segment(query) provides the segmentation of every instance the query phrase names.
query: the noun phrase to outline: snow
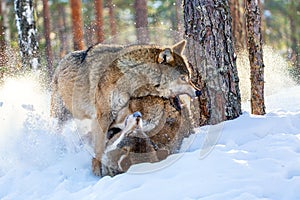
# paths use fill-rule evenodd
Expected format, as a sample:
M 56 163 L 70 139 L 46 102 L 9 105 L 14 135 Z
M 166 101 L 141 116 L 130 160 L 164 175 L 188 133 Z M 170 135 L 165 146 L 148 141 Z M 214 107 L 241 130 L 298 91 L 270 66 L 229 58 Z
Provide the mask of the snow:
M 197 133 L 184 141 L 182 152 L 171 156 L 161 162 L 152 164 L 146 163 L 132 166 L 128 172 L 114 177 L 104 177 L 100 179 L 91 174 L 91 155 L 78 136 L 77 122 L 73 121 L 68 124 L 61 134 L 55 130 L 55 120 L 49 118 L 49 94 L 43 94 L 37 83 L 28 79 L 20 80 L 7 80 L 0 93 L 0 199 L 4 200 L 19 199 L 25 200 L 42 199 L 62 199 L 67 200 L 80 199 L 84 200 L 99 199 L 206 199 L 296 199 L 300 199 L 300 86 L 295 86 L 281 91 L 266 98 L 267 115 L 263 116 L 254 116 L 249 113 L 249 102 L 243 105 L 243 115 L 237 119 L 229 121 L 213 126 L 205 126 L 196 129 Z

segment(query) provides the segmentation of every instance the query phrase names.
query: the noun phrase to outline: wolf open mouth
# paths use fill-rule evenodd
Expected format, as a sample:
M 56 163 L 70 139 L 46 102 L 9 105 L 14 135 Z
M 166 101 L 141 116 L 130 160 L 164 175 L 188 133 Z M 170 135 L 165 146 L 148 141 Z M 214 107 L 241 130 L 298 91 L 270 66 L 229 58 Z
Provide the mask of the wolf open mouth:
M 175 97 L 171 99 L 171 103 L 172 105 L 177 111 L 181 111 L 182 107 L 181 105 L 179 96 L 178 95 L 176 96 Z

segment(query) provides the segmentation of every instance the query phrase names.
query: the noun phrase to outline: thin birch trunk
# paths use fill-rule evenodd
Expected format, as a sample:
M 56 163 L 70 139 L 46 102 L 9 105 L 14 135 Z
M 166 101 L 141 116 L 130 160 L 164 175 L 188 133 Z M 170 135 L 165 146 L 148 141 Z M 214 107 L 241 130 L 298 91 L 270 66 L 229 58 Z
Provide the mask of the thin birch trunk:
M 20 50 L 20 54 L 22 62 L 22 69 L 25 70 L 31 69 L 36 70 L 40 67 L 38 53 L 38 41 L 37 34 L 36 23 L 34 15 L 35 11 L 32 0 L 15 0 L 14 2 L 14 6 L 16 21 L 16 25 L 18 32 L 18 42 Z

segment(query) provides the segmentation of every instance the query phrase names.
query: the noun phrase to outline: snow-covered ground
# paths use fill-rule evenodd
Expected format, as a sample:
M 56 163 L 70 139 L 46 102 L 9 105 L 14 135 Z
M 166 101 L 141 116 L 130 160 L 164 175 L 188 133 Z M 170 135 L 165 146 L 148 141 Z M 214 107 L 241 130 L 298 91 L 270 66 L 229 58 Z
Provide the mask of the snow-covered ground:
M 49 119 L 49 95 L 42 95 L 35 83 L 25 79 L 20 81 L 7 81 L 5 87 L 0 90 L 0 199 L 7 200 L 62 199 L 66 200 L 83 199 L 87 200 L 100 199 L 151 199 L 173 199 L 268 199 L 300 199 L 300 86 L 291 87 L 266 98 L 267 114 L 264 116 L 253 116 L 248 113 L 249 106 L 245 103 L 243 115 L 237 119 L 214 126 L 208 126 L 197 129 L 197 134 L 184 141 L 187 151 L 170 157 L 163 162 L 152 164 L 142 164 L 131 167 L 130 172 L 113 177 L 104 177 L 100 179 L 91 174 L 91 155 L 82 143 L 77 135 L 76 123 L 70 123 L 61 135 L 55 132 L 53 120 Z

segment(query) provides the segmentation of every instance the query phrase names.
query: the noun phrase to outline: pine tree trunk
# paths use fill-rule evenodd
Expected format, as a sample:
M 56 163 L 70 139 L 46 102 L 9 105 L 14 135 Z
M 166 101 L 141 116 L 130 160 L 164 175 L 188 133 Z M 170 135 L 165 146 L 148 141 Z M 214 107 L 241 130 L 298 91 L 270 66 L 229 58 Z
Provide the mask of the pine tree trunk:
M 114 6 L 112 2 L 112 0 L 107 0 L 107 3 L 109 11 L 109 21 L 111 33 L 111 36 L 115 36 L 116 34 L 116 23 L 114 13 Z
M 183 32 L 183 28 L 182 15 L 182 0 L 176 0 L 176 15 L 177 27 L 177 31 L 179 32 Z
M 84 49 L 84 45 L 83 28 L 82 18 L 81 7 L 81 0 L 70 0 L 71 13 L 72 17 L 72 26 L 73 38 L 74 50 L 80 50 Z
M 5 49 L 5 30 L 3 18 L 2 15 L 3 17 L 2 6 L 2 2 L 0 2 L 0 53 L 2 53 Z
M 247 49 L 248 47 L 248 37 L 247 24 L 247 20 L 245 15 L 244 13 L 243 21 L 243 29 L 245 33 L 244 40 L 244 42 L 246 46 Z M 244 12 L 245 14 L 246 12 L 246 1 L 248 0 L 242 0 L 243 1 L 242 3 L 242 7 L 244 8 Z
M 31 0 L 15 0 L 14 2 L 14 6 L 16 21 L 16 25 L 18 32 L 18 42 L 20 50 L 20 54 L 22 61 L 22 66 L 23 70 L 33 69 L 36 70 L 40 67 L 38 55 L 38 45 L 37 32 L 35 20 L 34 16 L 35 10 L 33 6 L 33 1 Z
M 175 19 L 173 27 L 173 30 L 177 30 L 175 31 L 173 36 L 175 43 L 181 40 L 182 40 L 184 34 L 183 19 L 183 7 L 182 0 L 176 0 L 175 11 Z
M 137 33 L 137 37 L 138 43 L 148 43 L 149 41 L 149 34 L 147 26 L 148 26 L 148 21 L 147 16 L 148 18 L 147 9 L 147 0 L 135 0 L 134 6 L 135 10 L 135 20 Z
M 67 49 L 66 29 L 67 24 L 66 21 L 66 17 L 64 4 L 60 3 L 58 3 L 58 11 L 60 14 L 58 20 L 58 26 L 59 32 L 58 30 L 60 45 L 60 58 L 64 57 L 66 55 Z
M 258 115 L 265 115 L 264 92 L 264 64 L 263 59 L 262 40 L 261 25 L 261 21 L 260 8 L 257 0 L 246 0 L 246 11 L 247 21 L 248 43 L 249 57 L 251 73 L 250 75 L 251 85 L 251 113 Z
M 94 0 L 95 8 L 95 14 L 96 24 L 96 28 L 97 42 L 100 43 L 104 41 L 103 23 L 103 7 L 102 0 Z
M 5 65 L 7 61 L 7 57 L 5 52 L 6 48 L 5 35 L 5 29 L 3 20 L 2 7 L 2 2 L 0 2 L 0 81 L 1 83 L 1 79 L 2 80 L 5 68 Z
M 232 30 L 234 42 L 235 46 L 237 50 L 245 47 L 244 42 L 244 35 L 243 20 L 241 16 L 241 12 L 240 9 L 241 9 L 240 5 L 239 0 L 230 0 L 229 3 L 230 7 L 230 11 L 232 19 Z
M 51 32 L 50 25 L 50 12 L 48 2 L 48 0 L 43 0 L 43 10 L 44 28 L 44 35 L 46 43 L 45 53 L 46 55 L 47 64 L 47 68 L 49 80 L 51 80 L 53 70 L 52 68 L 52 64 L 53 60 L 51 44 L 50 33 Z
M 288 18 L 290 27 L 290 31 L 291 51 L 292 49 L 291 56 L 291 60 L 295 66 L 296 68 L 297 66 L 300 73 L 300 47 L 299 45 L 297 35 L 299 38 L 299 35 L 297 29 L 297 23 L 299 20 L 297 21 L 298 18 L 300 19 L 300 17 L 298 17 L 296 16 L 299 15 L 297 12 L 300 7 L 300 3 L 298 3 L 298 8 L 295 0 L 291 0 L 290 3 L 290 11 L 288 14 Z
M 187 57 L 193 69 L 193 82 L 204 89 L 198 105 L 194 105 L 194 116 L 199 122 L 195 125 L 215 124 L 220 122 L 238 117 L 241 113 L 241 101 L 238 83 L 239 81 L 234 53 L 231 25 L 231 19 L 229 11 L 228 0 L 184 0 L 184 15 L 185 35 L 187 39 Z

